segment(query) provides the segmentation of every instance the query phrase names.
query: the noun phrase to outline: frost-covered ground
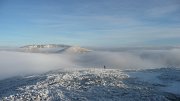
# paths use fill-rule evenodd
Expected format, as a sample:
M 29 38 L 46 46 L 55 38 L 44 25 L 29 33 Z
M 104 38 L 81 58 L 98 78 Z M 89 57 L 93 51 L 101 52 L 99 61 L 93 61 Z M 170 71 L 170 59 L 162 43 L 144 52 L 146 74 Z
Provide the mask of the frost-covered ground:
M 83 69 L 63 70 L 61 69 L 52 71 L 42 74 L 37 75 L 21 76 L 5 79 L 0 81 L 0 100 L 5 101 L 47 101 L 180 101 L 180 69 L 174 68 L 148 69 L 150 70 L 137 70 L 139 71 L 129 70 L 123 71 L 119 69 L 99 69 L 87 68 Z

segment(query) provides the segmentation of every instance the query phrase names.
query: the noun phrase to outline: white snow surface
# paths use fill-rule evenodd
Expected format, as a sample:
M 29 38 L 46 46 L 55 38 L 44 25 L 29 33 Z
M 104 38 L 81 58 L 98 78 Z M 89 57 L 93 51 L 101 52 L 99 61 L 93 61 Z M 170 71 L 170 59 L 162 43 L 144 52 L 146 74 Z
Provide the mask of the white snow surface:
M 180 95 L 180 69 L 176 68 L 177 69 L 171 68 L 161 68 L 159 69 L 152 69 L 148 70 L 136 71 L 127 72 L 128 75 L 133 78 L 136 78 L 144 82 L 148 82 L 152 84 L 153 85 L 158 86 L 162 91 L 172 93 L 179 95 Z
M 180 76 L 180 70 L 167 68 L 159 69 L 136 71 L 122 71 L 118 69 L 98 69 L 90 68 L 88 69 L 76 69 L 68 71 L 61 69 L 48 72 L 43 74 L 35 75 L 24 76 L 11 78 L 0 81 L 0 100 L 5 101 L 170 101 L 174 99 L 178 101 L 179 97 L 177 93 L 172 91 L 168 92 L 166 91 L 174 81 L 175 82 L 179 83 L 180 81 L 178 77 Z M 141 72 L 145 73 L 158 74 L 158 75 L 153 76 L 149 74 L 148 78 L 144 77 L 141 78 L 142 73 Z M 165 83 L 154 82 L 148 81 L 152 77 L 157 79 Z M 170 73 L 166 74 L 167 71 L 170 71 Z M 180 88 L 178 85 L 176 89 Z M 137 74 L 140 73 L 140 75 Z

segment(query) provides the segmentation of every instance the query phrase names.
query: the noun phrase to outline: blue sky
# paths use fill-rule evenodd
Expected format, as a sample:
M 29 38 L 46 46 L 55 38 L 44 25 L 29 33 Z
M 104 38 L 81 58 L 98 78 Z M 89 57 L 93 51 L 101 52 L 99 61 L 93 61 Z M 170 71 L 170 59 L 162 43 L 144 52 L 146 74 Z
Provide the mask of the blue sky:
M 0 45 L 3 46 L 9 45 L 12 46 L 16 46 L 30 44 L 44 44 L 48 43 L 67 44 L 86 46 L 99 46 L 103 47 L 110 46 L 114 47 L 125 46 L 153 46 L 180 45 L 180 0 L 0 0 Z

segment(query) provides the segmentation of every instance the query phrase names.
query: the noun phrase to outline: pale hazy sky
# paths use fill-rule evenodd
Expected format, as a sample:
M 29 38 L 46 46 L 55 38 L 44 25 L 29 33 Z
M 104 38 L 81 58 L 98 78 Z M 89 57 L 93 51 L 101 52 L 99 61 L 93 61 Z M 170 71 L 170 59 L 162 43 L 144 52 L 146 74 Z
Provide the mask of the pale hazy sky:
M 39 44 L 51 43 L 68 44 L 88 46 L 139 46 L 176 45 L 180 45 L 180 0 L 0 0 L 0 46 L 12 45 Z

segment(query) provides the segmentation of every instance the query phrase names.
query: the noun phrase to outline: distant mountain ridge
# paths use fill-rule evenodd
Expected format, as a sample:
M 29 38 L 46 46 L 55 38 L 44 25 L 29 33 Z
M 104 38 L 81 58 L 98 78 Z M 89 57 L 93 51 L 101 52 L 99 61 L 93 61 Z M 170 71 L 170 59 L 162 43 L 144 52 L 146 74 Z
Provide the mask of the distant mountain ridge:
M 91 51 L 93 51 L 85 48 L 83 48 L 79 46 L 61 45 L 63 44 L 45 44 L 43 45 L 28 45 L 20 47 L 22 49 L 26 52 L 41 53 L 63 53 L 74 54 L 79 53 L 77 54 L 82 53 L 86 53 Z
M 75 53 L 85 53 L 93 51 L 91 50 L 77 46 L 70 46 L 72 47 L 65 48 L 59 51 L 56 52 L 59 53 L 72 53 L 70 54 Z
M 20 47 L 21 48 L 53 48 L 66 47 L 71 47 L 69 45 L 57 44 L 44 44 L 42 45 L 28 45 Z

